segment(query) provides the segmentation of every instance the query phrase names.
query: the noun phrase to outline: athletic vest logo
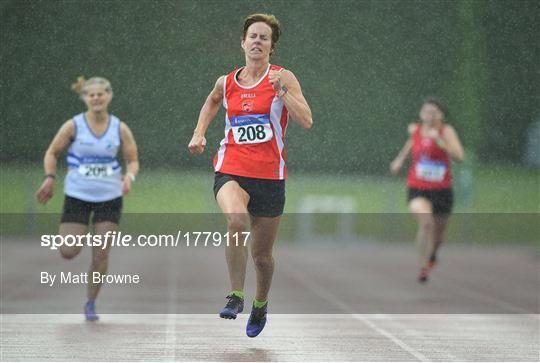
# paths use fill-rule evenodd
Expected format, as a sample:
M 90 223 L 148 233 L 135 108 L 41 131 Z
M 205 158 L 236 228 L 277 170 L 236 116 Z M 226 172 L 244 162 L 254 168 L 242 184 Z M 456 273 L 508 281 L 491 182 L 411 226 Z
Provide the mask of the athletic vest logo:
M 246 113 L 251 113 L 253 110 L 253 104 L 254 104 L 253 100 L 249 99 L 247 99 L 242 101 L 242 111 Z
M 433 145 L 434 141 L 430 138 L 421 138 L 421 145 L 424 147 L 431 147 Z

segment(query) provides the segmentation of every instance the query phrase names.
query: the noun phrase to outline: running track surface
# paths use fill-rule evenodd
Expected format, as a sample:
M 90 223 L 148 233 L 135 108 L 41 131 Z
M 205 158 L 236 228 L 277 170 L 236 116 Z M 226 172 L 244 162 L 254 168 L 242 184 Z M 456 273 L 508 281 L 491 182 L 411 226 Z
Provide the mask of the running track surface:
M 85 323 L 80 313 L 85 295 L 84 285 L 66 285 L 51 288 L 40 285 L 39 272 L 86 271 L 91 256 L 88 247 L 73 261 L 61 261 L 57 251 L 47 251 L 36 243 L 14 240 L 2 242 L 1 296 L 2 300 L 1 343 L 1 361 L 371 361 L 540 361 L 539 257 L 531 248 L 444 246 L 440 263 L 426 286 L 417 284 L 414 246 L 408 244 L 310 245 L 278 244 L 275 249 L 276 269 L 270 300 L 270 312 L 267 326 L 259 337 L 252 339 L 245 337 L 246 313 L 234 321 L 219 320 L 217 313 L 224 303 L 228 281 L 222 248 L 167 249 L 161 248 L 125 248 L 112 251 L 109 273 L 138 273 L 142 278 L 139 286 L 105 286 L 98 301 L 99 323 Z M 246 293 L 250 300 L 254 292 L 254 271 L 249 263 Z

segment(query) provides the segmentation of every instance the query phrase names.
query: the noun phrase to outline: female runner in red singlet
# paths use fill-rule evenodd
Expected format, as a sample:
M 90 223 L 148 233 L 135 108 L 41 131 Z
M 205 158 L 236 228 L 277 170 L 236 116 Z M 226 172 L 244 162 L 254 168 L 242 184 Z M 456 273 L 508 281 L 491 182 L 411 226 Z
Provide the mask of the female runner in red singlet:
M 215 173 L 214 192 L 218 204 L 226 217 L 229 236 L 239 235 L 247 229 L 248 219 L 250 219 L 251 254 L 254 262 L 257 276 L 256 294 L 246 331 L 249 337 L 256 337 L 266 325 L 267 300 L 274 269 L 272 250 L 285 200 L 285 182 L 286 174 L 284 140 L 289 114 L 302 128 L 309 129 L 312 125 L 311 110 L 304 97 L 299 83 L 293 73 L 269 62 L 280 35 L 280 25 L 273 15 L 253 14 L 245 19 L 241 44 L 245 57 L 245 66 L 219 78 L 203 106 L 188 149 L 194 154 L 202 154 L 206 144 L 205 133 L 222 103 L 226 111 L 225 124 L 225 136 L 214 159 L 214 169 Z M 247 258 L 247 248 L 239 240 L 240 247 L 233 243 L 225 248 L 231 287 L 227 304 L 220 314 L 221 318 L 234 319 L 244 308 L 244 286 Z
M 464 156 L 463 148 L 453 127 L 444 122 L 444 118 L 447 113 L 440 101 L 434 98 L 430 98 L 424 101 L 420 111 L 421 124 L 410 124 L 408 128 L 409 138 L 396 158 L 390 165 L 390 171 L 393 176 L 398 173 L 410 152 L 412 156 L 412 163 L 407 179 L 409 208 L 416 218 L 418 223 L 418 228 L 416 240 L 420 257 L 420 263 L 421 269 L 417 280 L 422 283 L 427 282 L 430 270 L 434 267 L 437 260 L 437 252 L 442 242 L 443 235 L 451 212 L 453 202 L 452 181 L 450 166 L 450 159 L 461 162 Z

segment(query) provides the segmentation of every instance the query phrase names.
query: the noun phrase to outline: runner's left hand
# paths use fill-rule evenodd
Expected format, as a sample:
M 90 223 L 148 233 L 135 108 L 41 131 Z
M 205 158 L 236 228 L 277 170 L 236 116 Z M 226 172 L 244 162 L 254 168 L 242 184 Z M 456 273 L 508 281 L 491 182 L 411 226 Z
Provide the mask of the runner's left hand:
M 437 139 L 439 136 L 439 131 L 437 129 L 431 128 L 427 131 L 426 136 L 432 139 Z
M 270 70 L 269 73 L 269 80 L 273 87 L 277 94 L 281 91 L 282 85 L 281 73 L 283 70 L 283 68 L 279 70 Z
M 126 195 L 130 192 L 132 183 L 131 178 L 125 175 L 123 177 L 122 188 L 122 192 L 124 196 Z

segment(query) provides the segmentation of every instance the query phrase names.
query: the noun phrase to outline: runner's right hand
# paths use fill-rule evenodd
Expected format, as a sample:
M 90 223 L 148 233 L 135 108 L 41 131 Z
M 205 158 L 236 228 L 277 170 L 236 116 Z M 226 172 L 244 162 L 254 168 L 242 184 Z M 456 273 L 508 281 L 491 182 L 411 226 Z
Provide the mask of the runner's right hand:
M 36 193 L 36 197 L 39 203 L 44 204 L 45 204 L 52 198 L 54 190 L 54 180 L 53 178 L 47 177 L 43 182 L 41 186 Z
M 201 136 L 197 134 L 194 134 L 190 142 L 188 147 L 189 151 L 193 154 L 202 154 L 205 148 L 206 144 L 206 140 L 204 136 Z
M 400 170 L 402 166 L 402 163 L 398 160 L 394 160 L 390 165 L 390 172 L 393 176 L 397 175 Z

